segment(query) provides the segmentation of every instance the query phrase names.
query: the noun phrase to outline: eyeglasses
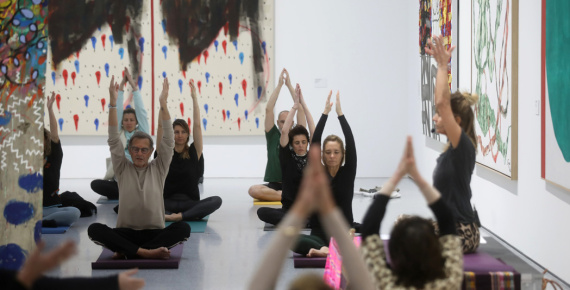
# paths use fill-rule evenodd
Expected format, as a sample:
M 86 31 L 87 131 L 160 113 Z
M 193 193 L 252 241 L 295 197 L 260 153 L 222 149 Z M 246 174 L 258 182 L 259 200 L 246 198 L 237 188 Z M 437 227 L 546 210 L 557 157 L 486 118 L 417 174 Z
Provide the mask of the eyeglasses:
M 151 150 L 148 148 L 143 148 L 135 147 L 131 146 L 130 149 L 135 153 L 139 153 L 139 150 L 142 154 L 146 154 Z

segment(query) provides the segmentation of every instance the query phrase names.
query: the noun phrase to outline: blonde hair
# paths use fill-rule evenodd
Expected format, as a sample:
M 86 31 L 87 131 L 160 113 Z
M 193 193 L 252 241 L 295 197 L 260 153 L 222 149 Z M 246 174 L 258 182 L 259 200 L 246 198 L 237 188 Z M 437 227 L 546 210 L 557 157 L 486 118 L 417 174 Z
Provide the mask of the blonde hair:
M 460 126 L 470 139 L 476 150 L 477 148 L 477 141 L 475 131 L 475 119 L 472 107 L 478 103 L 479 97 L 476 93 L 471 93 L 465 92 L 457 91 L 451 94 L 450 101 L 451 108 L 454 116 L 459 116 L 461 120 Z
M 340 144 L 341 150 L 343 155 L 340 163 L 341 167 L 343 165 L 345 158 L 345 154 L 346 152 L 343 141 L 339 136 L 335 135 L 330 135 L 326 137 L 323 142 L 323 148 L 322 152 L 323 156 L 322 157 L 325 168 L 329 169 L 324 159 L 324 155 L 326 144 L 329 142 L 336 142 Z

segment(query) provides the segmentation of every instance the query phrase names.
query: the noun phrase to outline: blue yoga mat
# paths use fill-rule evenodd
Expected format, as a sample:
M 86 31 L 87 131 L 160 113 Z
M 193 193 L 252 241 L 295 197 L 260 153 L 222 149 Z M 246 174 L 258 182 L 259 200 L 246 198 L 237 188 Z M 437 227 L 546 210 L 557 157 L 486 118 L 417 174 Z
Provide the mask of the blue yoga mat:
M 69 226 L 62 226 L 53 228 L 46 227 L 42 227 L 41 233 L 44 234 L 62 234 L 66 232 L 69 228 Z
M 117 199 L 108 199 L 107 197 L 101 196 L 97 201 L 96 203 L 99 204 L 118 204 L 119 202 L 119 200 Z
M 208 219 L 209 219 L 209 215 L 200 220 L 196 221 L 184 221 L 191 226 L 191 233 L 204 233 L 206 228 Z M 171 222 L 165 222 L 165 226 L 168 226 L 173 223 Z

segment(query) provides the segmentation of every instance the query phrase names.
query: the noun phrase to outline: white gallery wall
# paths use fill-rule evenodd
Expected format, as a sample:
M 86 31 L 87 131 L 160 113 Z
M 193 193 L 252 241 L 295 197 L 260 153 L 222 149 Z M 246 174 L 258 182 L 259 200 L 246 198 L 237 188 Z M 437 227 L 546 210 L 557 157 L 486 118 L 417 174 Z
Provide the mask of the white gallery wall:
M 340 90 L 344 112 L 355 136 L 358 154 L 358 177 L 386 177 L 391 175 L 399 160 L 406 135 L 412 135 L 421 172 L 427 179 L 431 177 L 441 145 L 422 136 L 421 107 L 419 90 L 420 70 L 418 39 L 419 1 L 356 1 L 326 0 L 311 1 L 289 0 L 276 2 L 275 29 L 275 75 L 284 67 L 288 69 L 294 83 L 299 82 L 316 123 L 322 111 L 329 89 Z M 478 165 L 472 181 L 473 202 L 477 207 L 483 225 L 534 260 L 566 281 L 570 281 L 570 228 L 562 223 L 570 220 L 570 193 L 548 185 L 540 177 L 540 115 L 536 114 L 535 101 L 540 100 L 540 73 L 541 1 L 520 0 L 519 55 L 519 181 L 511 181 Z M 206 177 L 259 177 L 261 182 L 266 162 L 265 139 L 260 136 L 250 137 L 206 137 L 205 142 Z M 64 154 L 62 178 L 100 178 L 104 172 L 104 160 L 108 153 L 105 137 L 67 137 L 62 138 Z M 461 1 L 460 11 L 459 80 L 460 88 L 470 89 L 470 1 Z M 288 90 L 283 89 L 275 111 L 288 109 L 293 105 Z M 332 111 L 324 134 L 342 134 L 335 115 Z M 316 80 L 325 87 L 316 87 Z

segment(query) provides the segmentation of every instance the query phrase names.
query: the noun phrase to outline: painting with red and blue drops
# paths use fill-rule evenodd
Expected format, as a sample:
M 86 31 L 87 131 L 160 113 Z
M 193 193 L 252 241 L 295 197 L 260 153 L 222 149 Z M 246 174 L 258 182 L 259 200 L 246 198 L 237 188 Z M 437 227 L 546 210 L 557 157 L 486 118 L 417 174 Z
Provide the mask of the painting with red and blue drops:
M 139 14 L 126 8 L 126 20 L 104 21 L 93 29 L 86 27 L 85 31 L 93 33 L 84 37 L 82 47 L 54 66 L 50 51 L 48 69 L 47 92 L 56 91 L 56 113 L 61 135 L 107 135 L 108 106 L 109 100 L 108 86 L 112 76 L 121 79 L 124 66 L 130 68 L 142 98 L 148 116 L 151 132 L 155 134 L 158 122 L 159 98 L 164 78 L 168 78 L 170 85 L 168 104 L 172 118 L 182 118 L 191 125 L 197 122 L 201 123 L 203 135 L 262 135 L 266 101 L 273 90 L 274 20 L 274 5 L 272 1 L 247 1 L 236 8 L 234 1 L 200 1 L 201 8 L 194 5 L 186 5 L 191 1 L 156 1 L 144 0 Z M 193 120 L 193 106 L 189 84 L 193 79 L 197 88 L 200 120 Z M 132 91 L 127 83 L 122 108 L 134 107 Z M 122 32 L 123 41 L 120 45 L 117 41 L 117 31 Z M 225 13 L 215 16 L 214 11 L 232 11 L 229 16 Z M 204 19 L 212 19 L 206 24 L 197 25 Z M 123 23 L 122 30 L 116 27 L 117 22 Z M 257 2 L 255 9 L 246 6 Z M 227 8 L 217 10 L 216 5 Z M 183 13 L 185 18 L 180 23 Z
M 43 120 L 47 46 L 45 22 L 48 13 L 46 1 L 37 0 L 29 1 L 6 1 L 2 3 L 0 24 L 3 30 L 0 36 L 0 189 L 2 196 L 0 200 L 0 234 L 0 268 L 18 270 L 41 237 L 41 227 L 43 178 L 42 174 L 43 158 Z

